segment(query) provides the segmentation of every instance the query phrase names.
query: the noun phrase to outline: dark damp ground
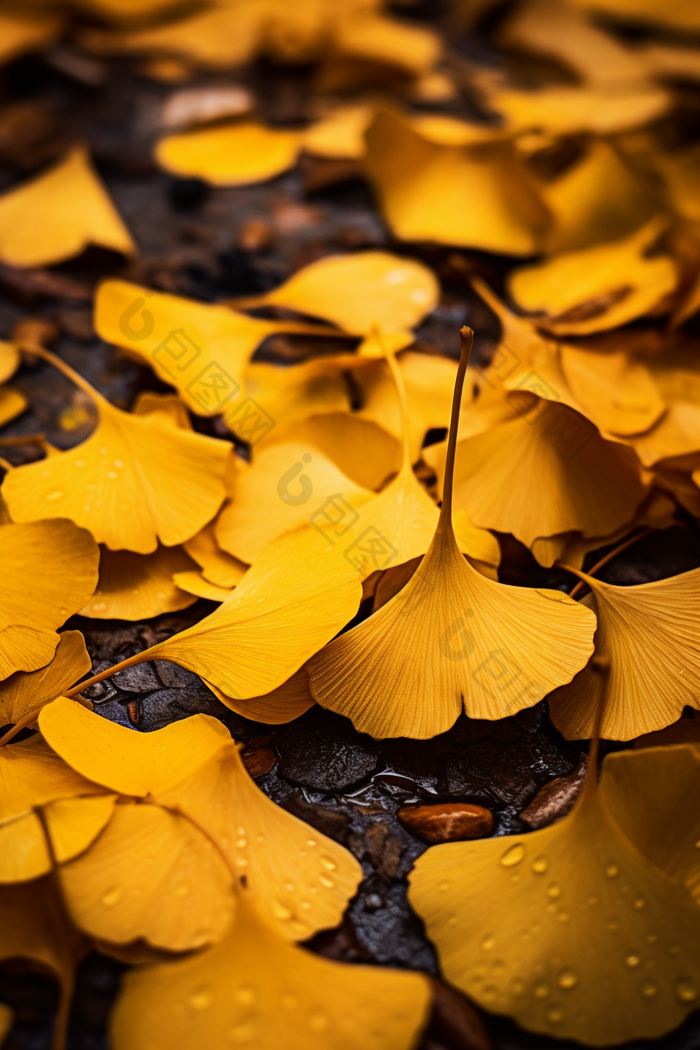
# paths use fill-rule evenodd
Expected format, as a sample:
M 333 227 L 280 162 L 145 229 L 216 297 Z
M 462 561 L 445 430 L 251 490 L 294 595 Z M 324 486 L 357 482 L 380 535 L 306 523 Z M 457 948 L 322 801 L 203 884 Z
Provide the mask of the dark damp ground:
M 486 365 L 500 334 L 497 320 L 470 290 L 464 274 L 478 270 L 498 289 L 511 262 L 482 253 L 392 242 L 366 185 L 351 169 L 337 182 L 325 162 L 306 160 L 297 169 L 259 187 L 210 189 L 195 180 L 174 180 L 156 170 L 151 159 L 161 103 L 173 88 L 140 77 L 135 64 L 103 63 L 104 83 L 94 87 L 55 69 L 48 58 L 21 59 L 0 72 L 0 189 L 8 188 L 54 158 L 76 137 L 88 141 L 99 169 L 141 249 L 139 259 L 128 264 L 112 253 L 91 248 L 79 258 L 36 275 L 0 266 L 0 339 L 21 319 L 43 317 L 57 325 L 56 351 L 118 406 L 128 408 L 140 389 L 167 390 L 156 378 L 101 341 L 92 328 L 90 299 L 95 283 L 106 274 L 124 275 L 176 293 L 208 301 L 269 289 L 299 267 L 330 252 L 378 246 L 421 258 L 436 269 L 444 289 L 443 301 L 417 332 L 419 348 L 456 357 L 459 327 L 466 322 L 476 330 L 475 362 Z M 291 725 L 273 727 L 248 721 L 226 710 L 195 675 L 164 662 L 140 665 L 92 690 L 97 711 L 115 721 L 145 733 L 200 710 L 218 716 L 246 746 L 246 759 L 261 789 L 279 804 L 350 849 L 363 866 L 364 880 L 340 928 L 316 935 L 310 947 L 334 959 L 421 969 L 438 976 L 435 954 L 406 899 L 407 873 L 426 846 L 403 827 L 395 813 L 406 801 L 470 801 L 493 811 L 495 836 L 528 831 L 519 815 L 548 781 L 570 774 L 581 761 L 582 745 L 565 742 L 549 720 L 545 702 L 495 724 L 461 718 L 449 732 L 429 741 L 376 741 L 355 731 L 348 720 L 316 707 Z M 33 408 L 3 430 L 4 435 L 42 432 L 61 449 L 87 438 L 94 423 L 84 399 L 64 377 L 42 363 L 23 367 L 13 382 L 28 396 Z M 620 555 L 600 575 L 619 585 L 659 579 L 700 566 L 700 531 L 690 518 L 676 528 L 647 537 Z M 0 1000 L 13 1006 L 17 1018 L 6 1050 L 48 1050 L 56 993 L 52 981 L 13 965 L 0 970 Z M 83 630 L 95 667 L 115 663 L 206 615 L 213 606 L 200 600 L 187 611 L 139 624 L 74 618 L 67 626 Z M 124 966 L 95 952 L 80 967 L 69 1041 L 69 1050 L 104 1050 L 107 1018 Z M 312 71 L 259 64 L 239 77 L 255 90 L 263 116 L 277 124 L 308 119 Z M 501 536 L 503 582 L 571 590 L 570 574 L 539 567 L 527 550 L 510 536 Z M 484 1018 L 497 1050 L 564 1050 L 575 1045 L 525 1033 L 507 1019 Z M 276 336 L 261 345 L 255 359 L 289 363 L 333 348 L 327 341 Z M 700 92 L 684 86 L 668 134 L 682 142 L 697 133 Z M 700 1047 L 700 1016 L 696 1013 L 678 1031 L 652 1044 L 637 1042 L 628 1047 L 689 1050 Z M 468 1050 L 469 1043 L 437 1021 L 426 1034 L 420 1050 Z M 251 218 L 269 221 L 271 234 L 264 245 L 242 248 L 241 232 Z M 472 57 L 496 61 L 484 34 L 453 41 Z M 3 121 L 23 105 L 22 135 L 2 135 Z M 27 462 L 34 453 L 29 447 L 2 451 L 14 463 Z M 474 102 L 464 96 L 449 111 L 474 115 Z M 214 420 L 194 419 L 201 432 L 220 433 Z M 588 568 L 604 551 L 588 555 Z M 440 5 L 423 5 L 434 17 Z M 222 81 L 203 77 L 191 84 Z

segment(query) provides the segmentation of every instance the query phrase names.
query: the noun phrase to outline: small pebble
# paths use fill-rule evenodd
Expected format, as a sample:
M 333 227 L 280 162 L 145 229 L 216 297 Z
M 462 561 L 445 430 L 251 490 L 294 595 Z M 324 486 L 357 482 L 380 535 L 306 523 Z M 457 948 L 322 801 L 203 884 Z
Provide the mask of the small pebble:
M 275 752 L 268 748 L 264 747 L 253 750 L 244 750 L 241 757 L 246 768 L 251 777 L 258 777 L 270 771 L 275 764 L 276 760 Z
M 493 815 L 487 808 L 467 803 L 444 803 L 434 805 L 404 806 L 398 812 L 398 818 L 407 829 L 427 843 L 432 844 L 478 838 L 489 834 L 493 825 Z

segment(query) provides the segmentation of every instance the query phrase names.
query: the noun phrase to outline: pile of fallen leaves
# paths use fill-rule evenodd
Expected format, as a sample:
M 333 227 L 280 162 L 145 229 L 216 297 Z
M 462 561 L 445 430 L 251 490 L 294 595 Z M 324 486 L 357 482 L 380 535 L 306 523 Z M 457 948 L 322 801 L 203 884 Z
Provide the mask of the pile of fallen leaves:
M 111 1050 L 410 1050 L 486 1050 L 502 1037 L 498 1014 L 514 1021 L 502 1046 L 610 1045 L 665 1036 L 700 1005 L 700 499 L 700 9 L 688 0 L 471 0 L 390 6 L 377 0 L 223 0 L 187 7 L 158 0 L 4 0 L 0 4 L 0 325 L 0 561 L 0 956 L 8 973 L 45 972 L 58 984 L 52 1050 L 67 1046 L 77 974 L 102 957 L 124 973 L 108 1018 Z M 0 1003 L 0 1043 L 23 1049 L 21 1017 Z M 381 951 L 391 909 L 414 948 Z

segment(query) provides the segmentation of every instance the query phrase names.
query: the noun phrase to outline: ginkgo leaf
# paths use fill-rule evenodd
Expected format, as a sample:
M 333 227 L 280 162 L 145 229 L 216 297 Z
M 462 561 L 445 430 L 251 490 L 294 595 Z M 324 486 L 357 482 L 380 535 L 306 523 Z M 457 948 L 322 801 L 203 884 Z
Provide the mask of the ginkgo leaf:
M 216 539 L 221 548 L 243 562 L 252 564 L 266 544 L 280 534 L 305 522 L 332 498 L 340 494 L 345 505 L 353 509 L 359 508 L 375 495 L 371 491 L 357 485 L 316 447 L 299 442 L 269 446 L 255 453 L 252 467 L 238 478 L 233 499 L 220 513 L 216 526 Z
M 197 772 L 167 790 L 154 792 L 154 800 L 168 809 L 183 813 L 218 846 L 232 871 L 240 878 L 265 917 L 288 940 L 304 940 L 317 930 L 332 927 L 339 922 L 362 877 L 361 867 L 348 850 L 272 802 L 255 784 L 245 768 L 235 745 L 231 743 Z
M 689 5 L 682 0 L 631 0 L 573 0 L 573 6 L 587 10 L 603 12 L 620 17 L 625 21 L 631 17 L 636 21 L 655 23 L 662 26 L 667 25 L 681 29 L 700 30 L 700 13 L 693 5 Z
M 561 346 L 560 358 L 562 370 L 573 396 L 586 414 L 600 430 L 622 435 L 640 434 L 654 426 L 664 413 L 666 406 L 648 368 L 640 361 L 632 359 L 622 350 L 608 354 L 598 354 L 568 346 Z
M 601 734 L 605 739 L 626 740 L 664 727 L 676 721 L 685 705 L 700 708 L 697 679 L 700 668 L 700 656 L 697 643 L 699 628 L 700 568 L 679 575 L 634 586 L 613 586 L 576 570 L 576 575 L 590 586 L 591 592 L 582 601 L 596 612 L 598 623 L 595 640 L 597 654 L 610 660 L 610 678 Z M 549 697 L 551 718 L 568 739 L 591 737 L 595 715 L 597 688 L 593 670 L 585 667 L 572 682 Z
M 19 415 L 27 408 L 29 403 L 21 392 L 9 386 L 0 387 L 0 426 L 3 426 Z
M 84 777 L 121 794 L 143 797 L 182 779 L 212 758 L 220 748 L 230 741 L 230 733 L 219 721 L 210 716 L 198 714 L 150 733 L 136 733 L 93 713 L 66 697 L 60 697 L 43 709 L 39 717 L 39 725 L 43 737 L 54 751 L 73 769 Z
M 464 708 L 470 717 L 496 719 L 536 703 L 561 680 L 568 681 L 585 664 L 593 649 L 594 619 L 559 592 L 501 585 L 483 577 L 464 559 L 457 546 L 452 525 L 452 475 L 459 409 L 470 344 L 465 333 L 453 404 L 447 474 L 441 512 L 431 546 L 407 585 L 374 615 L 332 641 L 307 664 L 312 694 L 318 703 L 350 718 L 357 729 L 377 737 L 407 736 L 426 739 L 449 729 Z
M 156 551 L 158 538 L 168 547 L 189 540 L 213 517 L 225 497 L 224 478 L 231 444 L 179 428 L 164 412 L 133 415 L 116 408 L 57 358 L 48 357 L 95 401 L 99 419 L 96 429 L 86 441 L 65 452 L 19 467 L 6 476 L 1 490 L 15 521 L 25 522 L 54 517 L 66 517 L 91 531 L 96 540 L 112 550 L 127 549 L 143 555 Z
M 315 414 L 349 412 L 351 404 L 350 393 L 344 371 L 355 363 L 355 355 L 339 355 L 328 358 L 315 358 L 285 367 L 264 362 L 252 362 L 245 374 L 247 391 L 272 419 L 282 422 L 286 428 Z
M 233 701 L 259 696 L 280 686 L 314 653 L 339 631 L 355 614 L 361 598 L 361 589 L 356 570 L 326 536 L 314 529 L 301 527 L 274 540 L 267 546 L 227 600 L 205 619 L 132 659 L 137 662 L 154 658 L 170 660 L 198 674 L 208 685 Z
M 185 544 L 185 549 L 199 566 L 205 581 L 222 589 L 231 589 L 239 583 L 247 570 L 248 566 L 232 556 L 219 547 L 216 538 L 216 532 L 217 522 L 210 522 L 204 529 Z
M 182 547 L 159 547 L 151 554 L 139 554 L 124 550 L 112 551 L 103 547 L 100 554 L 99 580 L 93 596 L 80 612 L 84 616 L 101 619 L 121 619 L 135 621 L 186 608 L 193 603 L 193 597 L 181 590 L 173 581 L 173 574 L 191 571 L 195 564 Z
M 60 635 L 53 659 L 44 667 L 29 673 L 18 671 L 0 683 L 0 723 L 4 725 L 18 722 L 31 712 L 60 695 L 80 679 L 92 667 L 82 634 L 78 631 L 64 631 Z
M 376 491 L 400 468 L 402 455 L 400 442 L 375 422 L 361 418 L 357 415 L 334 412 L 309 417 L 291 426 L 281 426 L 273 431 L 270 437 L 262 440 L 260 450 L 268 445 L 279 444 L 285 441 L 306 442 L 319 449 L 345 474 L 359 485 Z
M 173 573 L 172 581 L 176 588 L 195 598 L 199 597 L 218 602 L 224 602 L 232 593 L 232 588 L 224 588 L 211 583 L 205 579 L 201 572 L 194 570 Z
M 58 164 L 21 186 L 7 191 L 0 199 L 0 259 L 13 266 L 22 267 L 42 266 L 75 256 L 92 243 L 128 255 L 134 254 L 136 249 L 129 233 L 97 176 L 83 147 L 76 147 Z
M 623 239 L 556 255 L 540 263 L 513 271 L 507 281 L 510 294 L 522 309 L 538 315 L 538 323 L 556 334 L 585 334 L 615 327 L 648 313 L 676 288 L 678 276 L 673 260 L 667 255 L 661 254 L 649 257 L 644 254 L 658 237 L 666 223 L 653 220 L 640 230 Z
M 19 349 L 14 343 L 0 340 L 0 384 L 4 383 L 12 376 L 19 366 L 21 362 L 21 357 Z
M 224 694 L 210 683 L 209 687 L 225 705 L 248 719 L 268 724 L 284 724 L 299 717 L 316 704 L 310 692 L 308 674 L 303 666 L 284 683 L 262 696 L 242 699 L 234 699 Z
M 156 159 L 162 168 L 181 177 L 198 177 L 216 186 L 236 186 L 267 180 L 279 174 L 295 164 L 303 143 L 303 137 L 300 132 L 267 127 L 257 122 L 245 120 L 241 122 L 196 129 L 166 136 L 159 141 L 155 150 Z
M 634 129 L 659 116 L 668 108 L 670 99 L 666 92 L 651 85 L 639 85 L 636 90 L 611 92 L 602 87 L 587 87 L 558 84 L 554 87 L 544 87 L 534 91 L 523 91 L 510 88 L 495 91 L 489 98 L 490 106 L 504 115 L 510 128 L 515 132 L 540 131 L 556 134 L 579 134 L 586 131 L 602 135 Z M 597 140 L 595 148 L 606 144 Z
M 43 810 L 45 825 L 51 842 L 53 858 L 59 865 L 82 853 L 94 840 L 111 819 L 117 799 L 117 795 L 96 795 L 92 797 L 80 798 L 64 798 L 48 803 Z
M 0 526 L 0 547 L 3 559 L 3 586 L 0 601 L 0 680 L 17 671 L 33 671 L 46 666 L 51 660 L 59 642 L 56 630 L 69 616 L 78 611 L 93 592 L 97 582 L 98 548 L 88 532 L 65 520 L 56 520 L 19 524 L 11 523 Z M 10 478 L 22 468 L 6 476 L 4 488 Z
M 54 880 L 50 877 L 25 883 L 0 887 L 0 960 L 23 959 L 54 975 L 60 985 L 60 999 L 54 1025 L 52 1046 L 60 1049 L 64 1044 L 67 1032 L 76 967 L 89 950 L 89 942 L 71 923 Z
M 370 4 L 360 2 L 342 5 L 337 8 L 334 43 L 339 52 L 371 62 L 395 65 L 415 75 L 426 73 L 440 57 L 441 44 L 438 36 L 427 29 L 398 21 L 381 13 L 381 4 L 374 2 Z
M 438 304 L 440 289 L 434 273 L 421 263 L 381 251 L 366 251 L 352 254 L 325 257 L 299 270 L 280 286 L 261 296 L 238 301 L 239 305 L 251 306 L 272 305 L 293 309 L 302 314 L 319 317 L 332 322 L 345 331 L 357 335 L 369 335 L 374 328 L 379 328 L 383 336 L 406 335 Z
M 144 362 L 154 369 L 159 378 L 175 387 L 188 408 L 200 415 L 211 415 L 237 407 L 245 382 L 245 369 L 257 346 L 270 335 L 279 332 L 295 332 L 303 334 L 327 334 L 327 329 L 299 322 L 270 320 L 249 317 L 226 306 L 203 303 L 151 290 L 129 282 L 109 279 L 99 286 L 95 301 L 95 327 L 100 337 L 125 349 L 140 362 Z
M 61 866 L 59 876 L 67 907 L 76 925 L 92 936 L 125 945 L 142 937 L 154 947 L 177 951 L 196 949 L 221 937 L 229 924 L 233 913 L 232 876 L 215 846 L 186 818 L 155 805 L 124 802 L 115 808 L 111 821 L 90 850 L 76 859 Z
M 429 241 L 476 248 L 518 256 L 525 256 L 537 251 L 538 240 L 548 223 L 548 213 L 525 176 L 511 144 L 503 141 L 464 146 L 438 145 L 422 136 L 396 114 L 381 111 L 367 132 L 368 150 L 363 165 L 379 196 L 383 212 L 394 234 L 402 240 Z
M 246 1043 L 261 1050 L 274 1050 L 282 1045 L 289 1050 L 406 1050 L 414 1046 L 428 1015 L 430 996 L 427 980 L 422 974 L 338 963 L 284 942 L 254 911 L 252 905 L 244 898 L 229 933 L 220 944 L 193 958 L 145 968 L 128 975 L 111 1020 L 111 1039 L 115 1050 L 164 1050 L 176 1043 L 181 1050 L 198 1050 L 203 1046 Z
M 594 425 L 565 405 L 529 397 L 513 419 L 458 443 L 455 470 L 454 497 L 456 507 L 465 510 L 476 526 L 511 533 L 528 546 L 539 538 L 574 530 L 585 536 L 605 536 L 631 521 L 646 492 L 637 460 L 628 447 L 602 439 Z M 442 476 L 445 449 L 427 457 Z
M 335 107 L 320 120 L 311 125 L 303 134 L 303 145 L 305 150 L 317 156 L 359 159 L 365 154 L 365 132 L 374 117 L 374 107 L 362 104 Z
M 527 835 L 439 845 L 420 856 L 410 877 L 409 897 L 437 948 L 444 976 L 488 1010 L 513 1016 L 521 1026 L 546 1035 L 602 1047 L 637 1038 L 655 1038 L 675 1027 L 697 1003 L 700 992 L 700 965 L 696 946 L 700 932 L 700 912 L 685 888 L 670 879 L 635 847 L 616 818 L 622 815 L 618 797 L 611 806 L 608 801 L 610 760 L 606 760 L 599 790 L 592 778 L 573 812 L 561 821 Z M 648 791 L 642 804 L 638 796 L 627 798 L 627 811 L 640 807 L 634 823 L 637 829 L 641 818 L 649 828 L 664 827 L 669 849 L 686 824 L 674 815 L 685 806 L 685 795 L 676 795 L 670 812 L 663 804 L 669 793 Z M 661 787 L 666 777 L 665 769 L 655 770 Z M 667 752 L 667 768 L 674 756 Z M 633 752 L 631 761 L 645 752 Z

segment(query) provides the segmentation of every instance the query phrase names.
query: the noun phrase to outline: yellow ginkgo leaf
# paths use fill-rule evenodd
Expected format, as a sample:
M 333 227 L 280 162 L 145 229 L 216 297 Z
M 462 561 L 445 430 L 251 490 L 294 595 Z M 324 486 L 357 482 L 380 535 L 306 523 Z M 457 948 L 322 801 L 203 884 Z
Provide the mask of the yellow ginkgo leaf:
M 316 447 L 299 442 L 273 445 L 256 452 L 251 468 L 238 478 L 233 499 L 221 512 L 216 523 L 216 539 L 221 548 L 243 562 L 252 564 L 268 542 L 284 532 L 306 522 L 325 507 L 329 500 L 339 495 L 344 508 L 357 509 L 372 499 L 374 493 L 356 484 Z
M 318 930 L 334 926 L 339 922 L 348 902 L 353 896 L 362 877 L 361 867 L 349 851 L 272 802 L 255 784 L 245 768 L 235 745 L 230 743 L 204 767 L 168 790 L 155 792 L 154 800 L 168 809 L 184 814 L 217 845 L 230 868 L 243 882 L 268 922 L 272 922 L 286 940 L 306 939 Z
M 350 393 L 344 372 L 356 362 L 355 355 L 334 355 L 330 358 L 316 358 L 283 367 L 265 362 L 254 362 L 250 364 L 245 374 L 247 392 L 267 413 L 272 419 L 283 422 L 285 428 L 316 414 L 349 412 L 351 403 Z
M 44 266 L 77 255 L 91 243 L 129 255 L 135 253 L 136 248 L 125 226 L 91 165 L 87 152 L 83 147 L 76 147 L 57 165 L 16 189 L 12 189 L 0 197 L 0 259 L 13 266 L 22 267 Z
M 511 144 L 503 141 L 466 146 L 437 145 L 423 137 L 398 115 L 385 111 L 379 113 L 367 133 L 368 150 L 363 164 L 378 193 L 384 214 L 395 235 L 407 241 L 432 241 L 525 257 L 536 251 L 540 235 L 544 232 L 549 216 L 522 169 Z
M 319 260 L 301 269 L 280 286 L 261 296 L 240 301 L 238 305 L 271 305 L 285 307 L 306 315 L 316 316 L 332 322 L 345 331 L 357 335 L 369 335 L 374 328 L 380 328 L 383 336 L 404 335 L 438 304 L 440 289 L 434 273 L 421 263 L 381 251 L 366 251 L 353 254 L 330 256 Z
M 102 338 L 123 348 L 139 361 L 148 364 L 164 382 L 174 385 L 188 408 L 201 416 L 238 411 L 245 381 L 245 369 L 257 346 L 268 336 L 277 332 L 298 332 L 304 334 L 325 334 L 327 329 L 292 321 L 272 321 L 249 317 L 226 306 L 201 303 L 148 289 L 122 280 L 107 280 L 99 287 L 95 302 L 95 327 Z
M 210 716 L 198 714 L 150 733 L 136 733 L 93 713 L 66 697 L 61 697 L 43 709 L 39 717 L 39 725 L 43 737 L 54 751 L 74 770 L 85 778 L 121 794 L 143 797 L 182 779 L 212 758 L 218 750 L 230 741 L 230 734 L 219 721 Z
M 158 142 L 155 152 L 156 159 L 162 168 L 181 177 L 198 177 L 216 186 L 236 186 L 263 181 L 274 177 L 295 164 L 303 143 L 303 136 L 301 132 L 269 128 L 257 122 L 246 121 L 190 130 L 166 136 Z
M 193 596 L 181 590 L 173 580 L 173 574 L 192 571 L 194 562 L 182 547 L 164 547 L 159 545 L 153 554 L 139 554 L 126 550 L 101 549 L 99 580 L 93 596 L 80 612 L 84 616 L 101 619 L 141 620 L 186 608 L 194 602 Z
M 562 345 L 560 355 L 561 368 L 573 396 L 588 417 L 602 431 L 622 435 L 640 434 L 650 429 L 663 416 L 666 406 L 649 370 L 643 362 L 632 359 L 623 351 L 601 354 Z
M 189 430 L 193 429 L 187 408 L 177 395 L 171 394 L 161 394 L 146 390 L 138 393 L 131 410 L 136 414 L 141 415 L 157 412 L 165 413 L 179 428 Z
M 80 798 L 65 798 L 50 802 L 42 809 L 45 825 L 51 842 L 53 858 L 59 865 L 81 854 L 96 838 L 112 817 L 117 796 L 109 794 Z
M 360 3 L 351 3 L 335 8 L 337 21 L 335 26 L 334 41 L 335 47 L 340 53 L 372 63 L 395 65 L 414 75 L 420 75 L 428 72 L 440 56 L 441 46 L 439 37 L 425 28 L 400 22 L 381 13 L 382 4 L 375 1 L 369 4 L 360 0 Z
M 626 323 L 651 311 L 677 287 L 678 275 L 673 260 L 664 254 L 647 257 L 645 253 L 657 238 L 666 223 L 653 220 L 640 230 L 622 239 L 556 255 L 541 263 L 513 271 L 507 281 L 509 290 L 516 303 L 523 309 L 538 316 L 538 323 L 556 334 L 585 334 L 615 327 Z
M 19 366 L 21 362 L 21 356 L 18 347 L 13 343 L 2 340 L 0 340 L 0 384 L 4 383 L 12 376 Z
M 628 439 L 644 467 L 651 467 L 663 460 L 671 460 L 688 456 L 700 451 L 700 404 L 689 401 L 680 400 L 672 402 L 663 418 L 647 433 Z
M 579 134 L 583 132 L 593 132 L 601 135 L 634 129 L 661 115 L 668 107 L 670 99 L 668 93 L 651 85 L 639 85 L 636 90 L 611 92 L 604 87 L 587 87 L 559 84 L 534 91 L 519 91 L 511 88 L 495 91 L 489 98 L 490 106 L 505 116 L 509 127 L 515 132 L 542 131 L 552 134 Z
M 9 386 L 0 387 L 0 426 L 3 426 L 19 415 L 27 408 L 29 403 L 21 392 Z
M 232 593 L 232 588 L 224 588 L 211 583 L 205 579 L 201 572 L 191 570 L 173 574 L 173 583 L 182 591 L 197 598 L 203 598 L 221 603 L 227 599 Z
M 700 998 L 700 965 L 697 948 L 700 931 L 700 911 L 687 890 L 649 861 L 627 837 L 618 792 L 630 790 L 634 783 L 616 784 L 610 805 L 609 772 L 617 756 L 608 756 L 598 790 L 593 776 L 573 812 L 561 821 L 527 835 L 435 846 L 419 858 L 411 875 L 409 897 L 438 950 L 441 966 L 446 978 L 488 1010 L 509 1015 L 528 1030 L 593 1046 L 609 1046 L 637 1038 L 652 1039 L 677 1026 Z M 687 795 L 665 791 L 666 782 L 679 784 L 671 769 L 675 749 L 664 749 L 665 757 L 654 771 L 661 791 L 626 797 L 626 813 L 638 808 L 633 826 L 663 827 L 667 856 L 680 835 L 685 842 L 686 821 L 678 814 L 687 808 Z M 670 793 L 675 795 L 671 809 L 663 807 Z M 630 752 L 630 763 L 646 753 Z
M 574 530 L 585 536 L 605 536 L 631 521 L 646 492 L 637 460 L 629 448 L 603 439 L 591 422 L 564 405 L 539 399 L 529 400 L 513 418 L 485 432 L 459 442 L 455 468 L 454 497 L 457 508 L 465 510 L 475 526 L 513 534 L 528 547 L 539 538 Z M 445 450 L 443 446 L 426 456 L 442 476 Z
M 225 497 L 224 476 L 232 445 L 178 427 L 167 414 L 158 411 L 138 416 L 116 408 L 57 357 L 43 353 L 95 401 L 99 418 L 98 427 L 86 441 L 70 450 L 18 468 L 7 474 L 1 489 L 14 521 L 27 522 L 63 516 L 90 530 L 97 541 L 105 544 L 111 550 L 127 549 L 144 555 L 156 551 L 158 538 L 167 546 L 183 543 L 199 531 L 215 514 Z
M 358 159 L 365 154 L 365 132 L 374 117 L 374 106 L 358 104 L 354 105 L 340 106 L 332 110 L 320 120 L 310 126 L 303 134 L 303 146 L 308 152 L 319 156 Z
M 67 907 L 77 926 L 94 937 L 120 944 L 127 944 L 141 938 L 154 947 L 182 951 L 198 948 L 220 938 L 229 924 L 233 913 L 232 877 L 217 848 L 186 818 L 155 805 L 125 803 L 116 806 L 111 820 L 94 845 L 83 855 L 61 866 L 59 876 Z
M 586 662 L 593 649 L 594 618 L 559 592 L 507 586 L 488 580 L 468 564 L 458 549 L 452 526 L 452 477 L 459 408 L 471 342 L 470 330 L 464 329 L 462 356 L 455 389 L 442 509 L 431 546 L 407 585 L 375 614 L 331 642 L 307 664 L 312 694 L 318 703 L 350 718 L 357 729 L 377 737 L 429 738 L 449 729 L 464 708 L 470 717 L 496 719 L 534 704 L 562 680 L 569 681 Z
M 321 450 L 346 475 L 359 485 L 372 490 L 379 490 L 389 477 L 399 470 L 401 463 L 401 443 L 375 422 L 361 418 L 356 414 L 334 412 L 306 418 L 303 422 L 277 428 L 260 445 L 260 451 L 268 445 L 279 444 L 285 441 L 307 443 Z
M 153 658 L 170 660 L 198 674 L 221 698 L 230 697 L 233 702 L 267 693 L 281 685 L 352 618 L 360 602 L 361 588 L 356 571 L 338 548 L 336 538 L 304 526 L 269 543 L 227 600 L 204 620 L 131 659 L 135 662 Z
M 226 1043 L 247 1043 L 259 1050 L 328 1050 L 410 1050 L 414 1045 L 427 1018 L 430 1000 L 428 981 L 422 974 L 338 963 L 284 942 L 257 914 L 245 898 L 240 903 L 238 915 L 224 941 L 209 950 L 190 959 L 143 968 L 128 976 L 112 1017 L 111 1040 L 115 1050 L 163 1050 L 176 1044 L 180 1050 L 197 1050 L 204 1046 L 222 1046 Z
M 204 529 L 185 544 L 185 549 L 190 556 L 199 565 L 204 580 L 214 586 L 229 590 L 239 583 L 247 570 L 248 566 L 232 556 L 219 547 L 216 540 L 216 522 L 210 522 Z
M 243 699 L 233 699 L 225 695 L 213 685 L 208 685 L 217 697 L 227 706 L 248 719 L 268 724 L 283 724 L 298 718 L 313 706 L 315 702 L 310 692 L 308 674 L 303 666 L 285 682 L 262 696 Z
M 90 948 L 89 942 L 71 923 L 54 880 L 50 877 L 30 882 L 0 887 L 0 956 L 2 960 L 23 959 L 54 975 L 60 985 L 60 998 L 54 1023 L 53 1046 L 59 1049 L 65 1045 L 77 965 Z
M 18 671 L 0 683 L 0 724 L 5 725 L 18 722 L 31 712 L 60 695 L 80 679 L 92 667 L 82 634 L 78 631 L 65 631 L 59 635 L 59 642 L 52 660 L 44 667 L 29 673 Z
M 596 653 L 610 661 L 610 681 L 601 734 L 605 738 L 625 741 L 676 722 L 686 704 L 700 709 L 700 697 L 697 686 L 700 658 L 697 642 L 700 629 L 700 568 L 680 575 L 635 586 L 613 586 L 576 570 L 576 575 L 590 586 L 592 593 L 582 600 L 597 613 L 598 625 L 595 638 Z M 591 737 L 595 717 L 597 689 L 594 672 L 584 667 L 569 685 L 557 690 L 550 698 L 550 713 L 557 726 L 568 739 Z
M 98 548 L 89 533 L 64 520 L 0 525 L 0 545 L 3 561 L 3 584 L 0 602 L 0 681 L 16 671 L 33 671 L 46 666 L 51 660 L 59 641 L 56 629 L 81 607 L 93 592 L 97 581 Z
M 572 6 L 581 8 L 585 10 L 610 14 L 625 20 L 631 20 L 695 31 L 700 30 L 700 13 L 694 5 L 688 4 L 683 0 L 627 0 L 572 0 Z

